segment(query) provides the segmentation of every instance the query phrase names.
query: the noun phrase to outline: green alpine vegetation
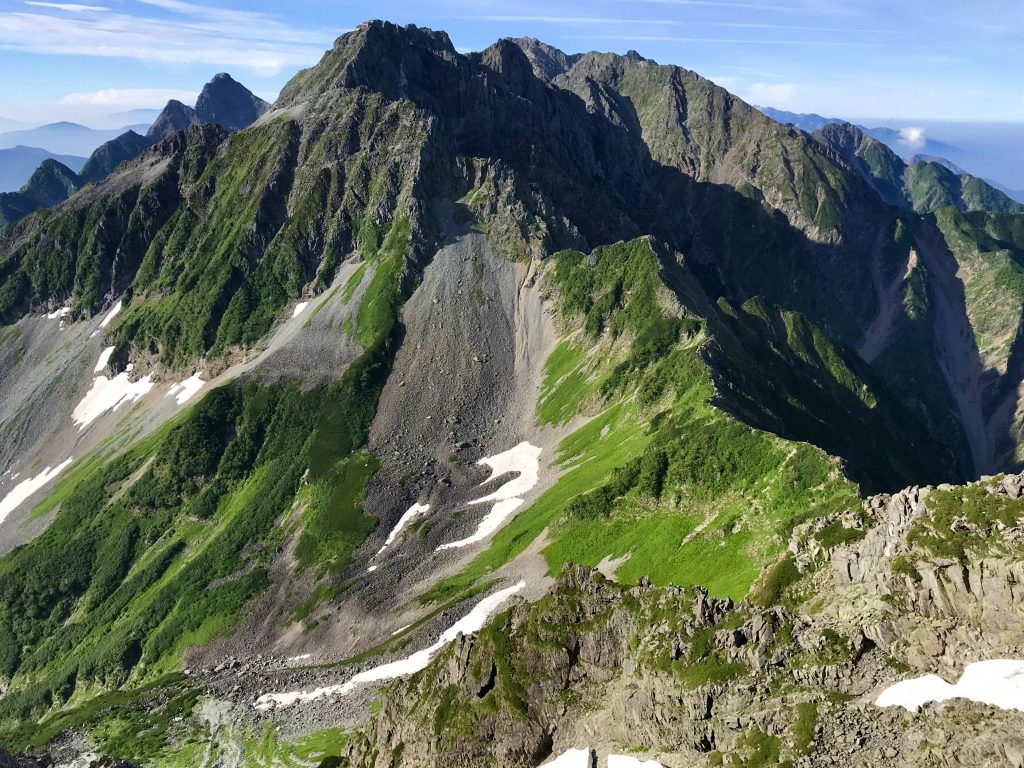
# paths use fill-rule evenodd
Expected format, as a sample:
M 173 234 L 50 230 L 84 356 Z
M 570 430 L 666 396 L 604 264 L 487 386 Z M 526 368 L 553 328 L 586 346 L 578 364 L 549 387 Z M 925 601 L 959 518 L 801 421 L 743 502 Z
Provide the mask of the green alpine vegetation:
M 362 517 L 358 494 L 376 465 L 360 452 L 393 357 L 398 328 L 394 315 L 382 333 L 336 384 L 311 390 L 260 384 L 256 381 L 226 385 L 209 393 L 178 423 L 168 425 L 123 454 L 95 467 L 83 478 L 77 472 L 59 492 L 63 499 L 52 524 L 40 537 L 0 561 L 0 673 L 13 682 L 0 703 L 0 721 L 12 728 L 92 691 L 144 684 L 179 667 L 182 652 L 232 628 L 242 607 L 267 586 L 266 563 L 285 535 L 284 522 L 297 496 L 304 501 L 304 532 L 299 544 L 299 562 L 315 562 L 335 571 L 373 528 L 373 520 Z
M 962 211 L 983 211 L 999 213 L 1023 213 L 1024 206 L 983 180 L 932 160 L 917 160 L 908 164 L 885 144 L 867 135 L 851 123 L 826 125 L 812 134 L 822 142 L 838 151 L 869 180 L 882 199 L 893 205 L 920 213 L 934 212 L 947 207 L 952 207 Z
M 704 323 L 667 288 L 658 255 L 647 238 L 597 249 L 591 256 L 568 250 L 555 255 L 547 277 L 558 291 L 562 321 L 567 334 L 547 362 L 538 408 L 539 420 L 562 423 L 581 412 L 594 418 L 560 443 L 556 466 L 563 472 L 557 483 L 495 536 L 491 544 L 463 573 L 436 586 L 426 597 L 437 600 L 460 591 L 523 550 L 547 527 L 549 543 L 543 553 L 553 573 L 568 561 L 595 566 L 602 560 L 628 557 L 615 573 L 629 583 L 646 576 L 660 584 L 701 584 L 714 594 L 739 599 L 788 541 L 791 529 L 802 521 L 859 505 L 856 487 L 843 477 L 835 461 L 810 444 L 789 442 L 741 423 L 712 404 L 716 394 L 712 371 L 703 354 L 709 343 Z M 847 374 L 833 387 L 852 386 L 853 374 L 815 358 L 815 373 Z M 819 408 L 834 404 L 822 395 Z
M 565 54 L 534 40 L 504 38 L 483 51 L 461 54 L 444 32 L 371 21 L 344 34 L 269 105 L 218 74 L 193 108 L 172 100 L 145 137 L 127 133 L 98 150 L 77 176 L 49 162 L 22 192 L 0 198 L 0 765 L 8 749 L 55 762 L 90 752 L 152 768 L 217 765 L 310 768 L 538 767 L 571 746 L 671 765 L 996 765 L 1024 752 L 1012 711 L 960 700 L 912 712 L 876 706 L 878 693 L 905 678 L 938 673 L 952 683 L 968 661 L 1012 656 L 1024 629 L 1017 609 L 1024 478 L 1008 473 L 1024 461 L 1024 209 L 983 182 L 937 162 L 906 162 L 853 126 L 828 126 L 812 135 L 776 122 L 697 73 L 630 54 Z

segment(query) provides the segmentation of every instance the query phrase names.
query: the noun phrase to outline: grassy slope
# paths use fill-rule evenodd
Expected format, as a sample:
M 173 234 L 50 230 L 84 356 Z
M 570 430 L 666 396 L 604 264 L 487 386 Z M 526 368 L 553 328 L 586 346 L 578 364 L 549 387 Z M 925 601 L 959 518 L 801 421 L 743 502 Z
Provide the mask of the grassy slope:
M 364 257 L 410 238 L 417 153 L 427 141 L 407 102 L 389 102 L 379 94 L 347 93 L 334 99 L 326 130 L 304 131 L 305 125 L 284 115 L 225 137 L 222 131 L 200 129 L 180 134 L 159 163 L 144 157 L 139 164 L 57 210 L 41 212 L 19 224 L 19 236 L 0 256 L 0 321 L 10 321 L 47 302 L 71 302 L 76 317 L 91 315 L 116 297 L 124 296 L 124 309 L 111 331 L 116 343 L 130 345 L 175 368 L 203 356 L 219 356 L 256 342 L 267 332 L 284 307 L 307 290 L 324 291 L 339 265 L 358 243 Z M 384 305 L 368 311 L 367 327 L 377 326 L 392 308 Z M 381 259 L 391 271 L 378 279 L 387 284 L 402 268 L 401 262 Z M 387 222 L 404 221 L 404 228 L 389 236 Z M 352 136 L 352 146 L 339 143 L 336 136 Z
M 178 668 L 181 653 L 189 645 L 201 644 L 232 627 L 242 606 L 266 586 L 265 563 L 291 528 L 278 524 L 299 499 L 305 506 L 298 550 L 300 566 L 315 566 L 320 574 L 338 571 L 376 523 L 361 512 L 361 493 L 377 464 L 361 451 L 401 331 L 397 320 L 400 301 L 398 271 L 408 243 L 408 228 L 399 222 L 383 258 L 393 261 L 389 280 L 379 282 L 372 294 L 376 303 L 362 325 L 365 352 L 334 385 L 303 391 L 296 386 L 227 385 L 211 392 L 183 416 L 118 457 L 82 463 L 40 506 L 40 511 L 61 505 L 52 524 L 39 538 L 0 560 L 0 674 L 11 680 L 10 692 L 0 702 L 0 743 L 21 744 L 23 725 L 67 705 L 83 704 L 106 690 L 143 684 Z
M 705 352 L 720 388 L 715 402 L 748 424 L 785 436 L 807 440 L 846 460 L 848 474 L 870 492 L 895 490 L 913 483 L 923 484 L 957 480 L 960 475 L 952 452 L 931 435 L 921 422 L 855 352 L 831 340 L 803 315 L 778 309 L 756 298 L 735 309 L 720 300 L 714 328 L 714 341 Z
M 434 600 L 450 597 L 520 553 L 547 527 L 550 541 L 543 554 L 554 572 L 567 560 L 594 566 L 605 556 L 632 555 L 617 573 L 626 581 L 648 576 L 658 583 L 700 583 L 716 594 L 741 598 L 766 564 L 781 551 L 793 526 L 805 518 L 857 504 L 855 487 L 839 475 L 836 463 L 811 445 L 787 442 L 741 424 L 708 403 L 714 392 L 707 366 L 700 357 L 701 325 L 694 317 L 681 316 L 661 280 L 659 262 L 646 239 L 597 249 L 590 260 L 576 251 L 557 254 L 548 278 L 562 296 L 561 314 L 570 331 L 548 360 L 537 412 L 542 421 L 564 422 L 580 410 L 598 415 L 563 441 L 555 464 L 564 471 L 557 483 L 504 528 L 462 573 L 437 585 L 424 598 Z
M 1024 215 L 981 213 L 964 213 L 953 208 L 946 208 L 935 212 L 935 220 L 950 250 L 960 265 L 968 314 L 983 361 L 990 367 L 1005 366 L 1015 337 L 1007 331 L 1017 329 L 1021 316 L 1021 307 L 1024 302 Z
M 906 192 L 913 209 L 921 214 L 949 206 L 968 211 L 985 211 L 1011 213 L 1023 211 L 1024 207 L 982 180 L 969 175 L 959 175 L 937 162 L 917 162 L 908 167 L 906 173 Z

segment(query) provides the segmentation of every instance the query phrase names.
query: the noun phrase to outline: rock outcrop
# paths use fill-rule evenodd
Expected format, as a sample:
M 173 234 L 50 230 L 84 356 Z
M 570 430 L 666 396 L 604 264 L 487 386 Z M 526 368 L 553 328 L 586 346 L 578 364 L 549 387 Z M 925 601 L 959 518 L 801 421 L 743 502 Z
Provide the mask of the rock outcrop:
M 783 593 L 785 605 L 771 606 L 716 600 L 700 589 L 656 588 L 644 582 L 627 588 L 585 569 L 567 567 L 550 595 L 537 604 L 512 608 L 477 636 L 461 638 L 424 672 L 392 687 L 372 724 L 349 747 L 345 765 L 362 768 L 445 765 L 463 768 L 494 763 L 530 768 L 570 747 L 593 747 L 601 754 L 625 750 L 645 752 L 668 765 L 745 764 L 752 755 L 768 753 L 793 765 L 922 766 L 1021 765 L 1024 746 L 1019 714 L 962 701 L 916 713 L 873 705 L 877 691 L 908 673 L 938 672 L 955 681 L 966 664 L 977 659 L 1024 655 L 1024 615 L 1018 590 L 1023 564 L 1014 529 L 1002 528 L 986 541 L 977 538 L 959 562 L 937 557 L 923 544 L 922 524 L 940 525 L 947 507 L 938 508 L 936 493 L 947 503 L 970 493 L 1012 502 L 1015 516 L 1024 478 L 1014 474 L 962 487 L 914 488 L 868 499 L 861 517 L 817 521 L 795 534 L 792 556 L 804 575 Z M 854 541 L 822 547 L 820 532 L 836 522 L 864 526 Z M 949 533 L 964 529 L 962 519 Z M 971 524 L 982 525 L 975 511 Z

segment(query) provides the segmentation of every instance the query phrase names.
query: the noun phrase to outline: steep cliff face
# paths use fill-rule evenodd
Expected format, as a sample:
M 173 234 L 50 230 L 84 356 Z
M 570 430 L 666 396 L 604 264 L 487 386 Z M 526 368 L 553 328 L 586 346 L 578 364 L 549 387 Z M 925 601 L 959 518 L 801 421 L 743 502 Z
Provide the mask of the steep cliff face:
M 409 220 L 416 272 L 441 241 L 443 227 L 433 220 L 437 201 L 460 201 L 502 247 L 537 259 L 567 246 L 584 249 L 648 233 L 682 254 L 712 297 L 722 295 L 737 307 L 756 295 L 785 310 L 801 312 L 832 338 L 859 349 L 968 472 L 994 468 L 1003 460 L 1009 426 L 1005 408 L 995 417 L 984 382 L 989 375 L 972 338 L 962 339 L 958 329 L 969 326 L 954 263 L 945 254 L 944 234 L 923 223 L 899 218 L 846 158 L 795 129 L 781 126 L 696 74 L 642 59 L 595 54 L 554 60 L 551 84 L 535 76 L 530 59 L 514 41 L 502 41 L 479 55 L 460 56 L 444 34 L 373 22 L 340 39 L 317 67 L 299 74 L 260 123 L 228 141 L 224 153 L 165 220 L 145 221 L 142 234 L 120 260 L 131 268 L 113 277 L 110 256 L 77 252 L 62 243 L 52 260 L 90 264 L 47 280 L 18 265 L 29 256 L 20 247 L 5 249 L 6 285 L 18 286 L 0 307 L 10 321 L 33 305 L 73 299 L 79 313 L 95 312 L 130 285 L 138 296 L 126 340 L 174 365 L 253 343 L 269 330 L 268 318 L 309 287 L 321 291 L 350 249 L 385 235 L 394 220 Z M 210 242 L 224 243 L 192 270 L 196 276 L 168 292 L 164 264 L 189 265 Z M 59 212 L 55 222 L 26 224 L 17 244 L 44 226 L 68 226 Z M 912 273 L 909 252 L 932 257 Z M 255 197 L 241 175 L 254 177 L 265 190 Z M 244 258 L 229 267 L 220 255 L 237 249 Z M 147 299 L 154 284 L 164 286 L 156 303 Z M 189 319 L 178 318 L 178 306 L 189 306 Z
M 344 36 L 245 130 L 198 124 L 175 133 L 56 207 L 23 219 L 0 244 L 0 552 L 0 737 L 10 746 L 43 748 L 71 729 L 98 752 L 150 764 L 193 765 L 250 753 L 285 760 L 341 755 L 344 730 L 364 725 L 380 685 L 411 672 L 349 754 L 356 763 L 533 764 L 572 742 L 602 750 L 641 748 L 675 764 L 844 761 L 861 746 L 866 764 L 896 762 L 881 734 L 907 726 L 898 754 L 930 754 L 923 725 L 859 699 L 903 668 L 957 672 L 969 646 L 996 654 L 994 626 L 1017 627 L 1012 611 L 973 608 L 954 594 L 960 554 L 932 548 L 939 507 L 905 514 L 907 567 L 873 538 L 887 500 L 862 505 L 861 492 L 966 479 L 1017 460 L 1020 216 L 943 209 L 928 217 L 890 206 L 844 152 L 768 119 L 698 75 L 631 55 L 565 55 L 532 41 L 501 41 L 481 53 L 459 54 L 444 33 L 371 21 Z M 935 748 L 984 761 L 998 753 L 1006 713 Z M 1014 596 L 1012 563 L 989 586 L 987 566 L 963 584 L 995 601 Z M 996 527 L 959 512 L 988 541 Z M 943 732 L 955 714 L 925 713 Z M 517 595 L 529 602 L 492 624 Z M 1015 529 L 1015 509 L 998 513 L 1002 526 Z M 997 556 L 1014 562 L 1011 538 Z
M 194 112 L 200 122 L 216 124 L 229 131 L 236 131 L 246 128 L 257 120 L 269 107 L 268 103 L 254 94 L 226 73 L 218 73 L 204 86 L 197 99 Z
M 92 153 L 80 171 L 80 182 L 85 183 L 93 183 L 103 180 L 108 176 L 120 165 L 139 156 L 152 145 L 153 141 L 149 137 L 140 135 L 131 130 L 103 144 Z
M 194 110 L 180 101 L 172 99 L 167 104 L 147 131 L 147 137 L 154 141 L 166 138 L 176 132 L 182 131 L 198 122 Z

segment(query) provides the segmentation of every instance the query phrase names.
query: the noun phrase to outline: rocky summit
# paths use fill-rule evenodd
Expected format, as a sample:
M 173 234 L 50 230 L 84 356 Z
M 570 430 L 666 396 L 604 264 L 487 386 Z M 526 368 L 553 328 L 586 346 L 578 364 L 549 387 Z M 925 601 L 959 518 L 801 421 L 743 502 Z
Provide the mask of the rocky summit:
M 931 161 L 906 162 L 850 124 L 809 132 L 778 123 L 697 73 L 630 54 L 567 54 L 534 39 L 503 39 L 479 53 L 458 53 L 445 33 L 373 20 L 340 37 L 315 67 L 299 72 L 269 106 L 224 74 L 213 78 L 194 108 L 172 101 L 145 138 L 131 132 L 100 149 L 78 173 L 47 159 L 4 217 L 0 265 L 0 766 L 346 766 L 353 768 L 804 766 L 1024 766 L 1024 403 L 1024 212 L 989 184 Z

